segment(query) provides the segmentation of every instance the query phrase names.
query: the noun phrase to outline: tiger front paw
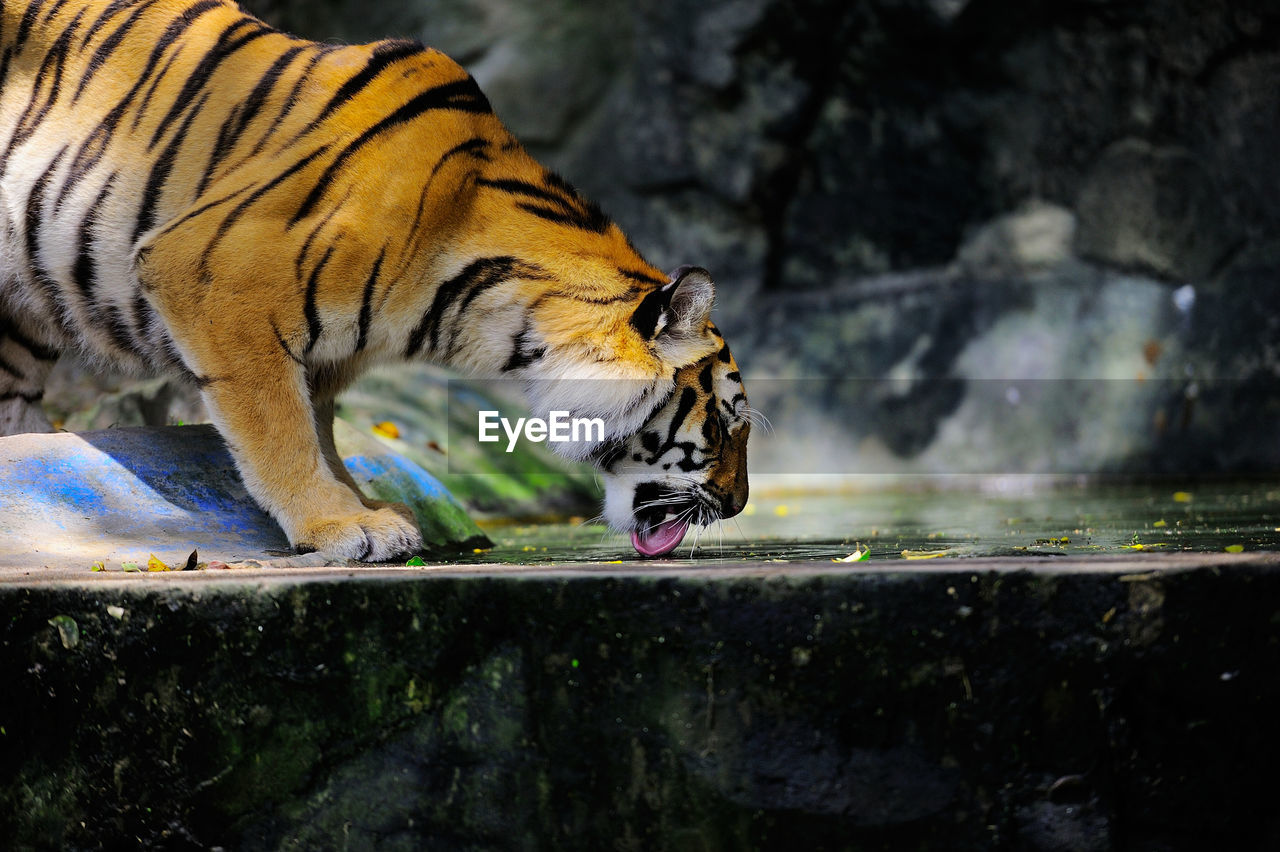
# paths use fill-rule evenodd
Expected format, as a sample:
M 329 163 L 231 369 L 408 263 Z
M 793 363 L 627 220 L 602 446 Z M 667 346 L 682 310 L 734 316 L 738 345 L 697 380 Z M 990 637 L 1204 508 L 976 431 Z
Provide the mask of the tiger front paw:
M 422 536 L 415 524 L 394 508 L 380 508 L 342 517 L 308 524 L 293 545 L 300 552 L 314 551 L 329 559 L 351 559 L 373 562 L 385 561 L 415 553 L 422 547 Z

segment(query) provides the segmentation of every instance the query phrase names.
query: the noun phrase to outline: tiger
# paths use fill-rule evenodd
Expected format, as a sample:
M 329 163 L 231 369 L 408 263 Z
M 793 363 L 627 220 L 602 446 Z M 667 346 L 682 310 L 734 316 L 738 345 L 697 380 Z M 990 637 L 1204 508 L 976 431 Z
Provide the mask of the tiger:
M 745 453 L 752 415 L 735 360 L 711 317 L 716 288 L 706 269 L 687 265 L 667 275 L 647 261 L 603 210 L 530 156 L 502 124 L 472 76 L 443 53 L 406 39 L 347 46 L 306 40 L 275 30 L 228 0 L 13 0 L 0 4 L 0 433 L 52 430 L 40 404 L 50 370 L 62 353 L 137 375 L 175 374 L 196 388 L 250 495 L 278 522 L 294 550 L 334 560 L 381 562 L 424 551 L 423 536 L 405 506 L 363 495 L 334 447 L 335 397 L 374 364 L 429 360 L 468 375 L 518 380 L 533 414 L 559 411 L 604 422 L 602 441 L 557 446 L 564 455 L 594 463 L 604 481 L 604 517 L 643 557 L 670 554 L 688 531 L 740 513 L 749 495 Z

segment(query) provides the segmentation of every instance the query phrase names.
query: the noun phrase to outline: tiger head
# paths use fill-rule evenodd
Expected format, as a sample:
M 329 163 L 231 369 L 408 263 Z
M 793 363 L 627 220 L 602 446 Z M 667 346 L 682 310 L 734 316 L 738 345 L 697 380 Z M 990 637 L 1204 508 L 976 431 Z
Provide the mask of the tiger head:
M 604 518 L 616 530 L 631 534 L 633 546 L 644 557 L 660 556 L 675 550 L 691 525 L 704 526 L 740 513 L 748 498 L 746 451 L 751 414 L 738 368 L 721 334 L 709 317 L 715 294 L 710 274 L 699 267 L 680 267 L 662 285 L 639 293 L 634 301 L 622 300 L 622 321 L 609 321 L 604 312 L 586 333 L 581 313 L 572 321 L 578 331 L 557 345 L 539 347 L 540 375 L 526 391 L 535 413 L 559 409 L 579 415 L 597 415 L 607 424 L 603 441 L 559 444 L 560 454 L 592 462 L 603 475 L 605 490 Z

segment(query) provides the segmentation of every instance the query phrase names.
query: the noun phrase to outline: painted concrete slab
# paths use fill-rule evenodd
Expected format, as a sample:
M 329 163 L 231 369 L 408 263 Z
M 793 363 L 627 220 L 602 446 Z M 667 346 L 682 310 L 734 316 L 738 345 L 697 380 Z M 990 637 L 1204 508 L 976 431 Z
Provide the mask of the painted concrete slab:
M 219 435 L 210 425 L 181 427 L 117 429 L 83 433 L 34 434 L 0 438 L 0 568 L 87 568 L 99 560 L 115 567 L 126 560 L 145 564 L 151 553 L 170 565 L 184 563 L 192 550 L 198 550 L 200 560 L 242 561 L 286 556 L 292 552 L 282 530 L 249 496 Z M 382 450 L 363 452 L 344 447 L 348 467 L 369 493 L 380 498 L 409 502 L 431 542 L 443 547 L 462 546 L 484 537 L 440 482 L 413 463 Z

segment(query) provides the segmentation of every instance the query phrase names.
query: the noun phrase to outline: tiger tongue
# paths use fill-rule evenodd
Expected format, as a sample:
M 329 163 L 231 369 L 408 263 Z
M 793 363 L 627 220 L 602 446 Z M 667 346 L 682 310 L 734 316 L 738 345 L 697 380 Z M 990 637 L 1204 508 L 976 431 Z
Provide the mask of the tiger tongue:
M 674 550 L 681 542 L 688 528 L 687 521 L 671 518 L 655 526 L 647 527 L 643 533 L 632 531 L 632 544 L 639 554 L 646 557 L 662 556 Z

